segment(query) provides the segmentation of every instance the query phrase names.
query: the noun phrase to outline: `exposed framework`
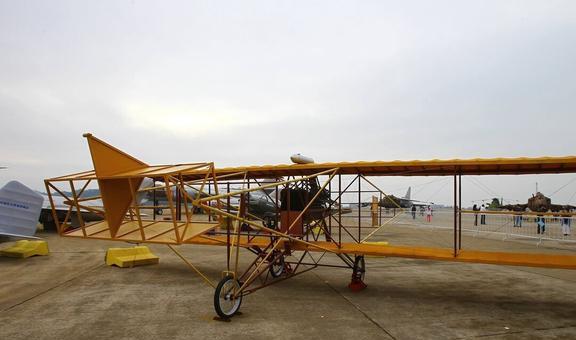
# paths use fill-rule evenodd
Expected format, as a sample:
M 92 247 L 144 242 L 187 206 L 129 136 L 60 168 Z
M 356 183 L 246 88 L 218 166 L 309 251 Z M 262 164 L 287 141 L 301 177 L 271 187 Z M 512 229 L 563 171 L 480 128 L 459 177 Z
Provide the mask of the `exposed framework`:
M 95 170 L 44 180 L 59 234 L 66 237 L 166 244 L 208 283 L 215 288 L 215 309 L 222 318 L 230 317 L 239 309 L 242 297 L 257 290 L 320 266 L 352 268 L 352 289 L 363 289 L 364 255 L 416 258 L 423 259 L 576 269 L 576 256 L 475 251 L 462 249 L 461 230 L 461 176 L 467 174 L 519 174 L 576 172 L 576 157 L 456 160 L 437 161 L 329 163 L 305 165 L 289 165 L 216 169 L 213 162 L 151 166 L 86 133 Z M 453 176 L 454 185 L 454 236 L 452 249 L 379 245 L 365 242 L 383 226 L 393 221 L 394 216 L 382 223 L 382 217 L 378 215 L 379 227 L 369 229 L 362 225 L 360 211 L 363 183 L 382 197 L 387 196 L 368 177 L 397 175 L 410 176 L 434 175 Z M 216 285 L 173 247 L 181 244 L 225 245 L 227 253 L 223 279 Z M 250 195 L 265 193 L 265 198 L 274 204 L 274 217 L 267 221 L 250 210 Z M 54 194 L 64 196 L 69 207 L 65 220 L 58 221 L 52 198 Z M 358 216 L 344 216 L 343 198 L 345 194 L 357 195 Z M 141 204 L 139 197 L 146 193 L 161 194 L 168 200 L 164 206 L 153 200 L 152 204 Z M 84 198 L 82 194 L 94 180 L 98 183 L 101 197 Z M 103 215 L 103 220 L 89 223 L 82 220 L 82 211 L 89 211 Z M 242 248 L 255 255 L 248 267 L 241 268 L 239 258 L 247 253 Z M 325 255 L 332 253 L 342 260 L 341 266 L 325 262 Z M 102 208 L 85 205 L 86 200 L 102 199 Z M 161 208 L 169 211 L 168 218 L 156 219 L 156 211 Z M 152 178 L 156 184 L 148 188 L 139 188 L 145 178 Z M 347 177 L 347 185 L 343 186 L 343 177 Z M 68 190 L 62 189 L 62 184 L 68 185 Z

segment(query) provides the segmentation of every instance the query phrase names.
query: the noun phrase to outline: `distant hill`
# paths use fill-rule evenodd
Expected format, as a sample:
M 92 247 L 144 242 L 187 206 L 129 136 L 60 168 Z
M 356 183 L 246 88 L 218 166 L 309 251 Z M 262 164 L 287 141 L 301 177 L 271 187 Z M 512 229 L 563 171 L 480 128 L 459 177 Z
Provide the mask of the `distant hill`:
M 89 197 L 100 196 L 100 194 L 99 189 L 86 189 L 82 194 L 80 197 L 85 197 L 83 198 Z M 64 194 L 70 197 L 72 196 L 72 193 L 68 191 L 62 191 Z M 61 196 L 58 192 L 54 192 L 53 195 L 57 196 Z M 42 193 L 42 194 L 47 195 L 46 193 Z

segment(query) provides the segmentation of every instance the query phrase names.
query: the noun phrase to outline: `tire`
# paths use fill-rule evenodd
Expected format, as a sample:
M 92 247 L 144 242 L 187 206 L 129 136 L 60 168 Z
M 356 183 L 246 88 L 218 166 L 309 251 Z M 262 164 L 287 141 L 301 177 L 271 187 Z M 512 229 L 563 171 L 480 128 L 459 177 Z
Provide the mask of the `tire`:
M 216 288 L 214 298 L 214 304 L 215 310 L 219 317 L 223 319 L 228 319 L 238 312 L 241 305 L 242 299 L 242 295 L 238 296 L 235 300 L 230 299 L 233 292 L 240 289 L 240 283 L 236 280 L 231 277 L 232 276 L 227 276 L 220 281 Z
M 357 256 L 355 259 L 354 268 L 354 272 L 360 279 L 360 280 L 364 281 L 366 269 L 365 268 L 365 261 L 364 256 Z
M 281 276 L 284 272 L 285 269 L 284 256 L 282 255 L 275 260 L 269 268 L 270 275 L 275 278 L 277 278 Z

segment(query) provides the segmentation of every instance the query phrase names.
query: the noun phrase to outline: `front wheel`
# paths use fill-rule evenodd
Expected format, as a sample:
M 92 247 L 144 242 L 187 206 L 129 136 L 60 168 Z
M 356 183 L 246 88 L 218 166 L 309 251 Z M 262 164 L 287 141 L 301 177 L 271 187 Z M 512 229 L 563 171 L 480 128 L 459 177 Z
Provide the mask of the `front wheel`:
M 242 295 L 238 294 L 235 298 L 234 296 L 240 289 L 240 285 L 238 281 L 230 276 L 227 276 L 220 281 L 216 288 L 214 298 L 214 306 L 217 313 L 220 317 L 224 319 L 228 319 L 238 312 L 241 305 L 242 299 Z
M 279 254 L 270 266 L 269 271 L 271 275 L 273 278 L 277 278 L 281 276 L 284 272 L 285 271 L 285 267 L 284 256 L 281 254 Z

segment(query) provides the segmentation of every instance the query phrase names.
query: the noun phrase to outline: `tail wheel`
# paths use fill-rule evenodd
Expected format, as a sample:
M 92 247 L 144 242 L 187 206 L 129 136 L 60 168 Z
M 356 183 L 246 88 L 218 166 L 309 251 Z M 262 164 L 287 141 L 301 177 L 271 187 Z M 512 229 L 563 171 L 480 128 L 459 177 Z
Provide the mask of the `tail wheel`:
M 269 268 L 270 275 L 275 278 L 279 277 L 284 273 L 285 269 L 284 255 L 283 254 L 279 254 Z
M 220 281 L 216 288 L 214 298 L 214 305 L 216 312 L 220 317 L 224 319 L 228 319 L 238 312 L 241 305 L 242 299 L 242 295 L 238 294 L 235 298 L 234 296 L 240 289 L 240 283 L 235 279 L 230 276 L 227 276 Z

